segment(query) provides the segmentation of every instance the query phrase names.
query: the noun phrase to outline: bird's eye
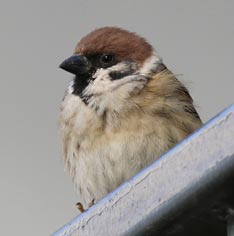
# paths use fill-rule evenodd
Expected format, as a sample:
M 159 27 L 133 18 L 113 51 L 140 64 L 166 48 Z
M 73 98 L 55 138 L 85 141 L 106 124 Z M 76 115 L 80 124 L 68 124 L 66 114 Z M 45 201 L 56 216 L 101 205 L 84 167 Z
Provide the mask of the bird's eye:
M 114 63 L 114 56 L 110 54 L 105 54 L 101 56 L 100 61 L 103 66 L 108 66 Z

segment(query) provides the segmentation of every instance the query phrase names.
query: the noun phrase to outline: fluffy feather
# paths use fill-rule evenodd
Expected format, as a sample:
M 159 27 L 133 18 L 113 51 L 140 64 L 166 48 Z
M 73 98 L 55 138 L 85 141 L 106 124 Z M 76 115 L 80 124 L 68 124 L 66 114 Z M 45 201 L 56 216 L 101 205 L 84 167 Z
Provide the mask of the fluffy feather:
M 73 178 L 76 187 L 86 204 L 99 200 L 126 180 L 130 178 L 140 170 L 154 161 L 188 135 L 201 126 L 201 121 L 193 105 L 193 102 L 187 90 L 181 83 L 168 69 L 156 74 L 133 81 L 127 86 L 121 85 L 113 90 L 105 93 L 105 95 L 98 94 L 94 100 L 87 105 L 77 96 L 73 94 L 67 94 L 62 102 L 60 120 L 60 129 L 64 150 L 64 159 L 68 170 Z

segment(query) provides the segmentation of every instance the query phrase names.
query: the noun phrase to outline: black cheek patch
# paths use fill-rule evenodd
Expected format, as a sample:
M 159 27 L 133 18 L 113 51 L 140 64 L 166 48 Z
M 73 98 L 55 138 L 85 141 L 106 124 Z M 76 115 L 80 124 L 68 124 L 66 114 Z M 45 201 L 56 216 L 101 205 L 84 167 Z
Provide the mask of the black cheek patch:
M 109 75 L 111 78 L 111 80 L 116 80 L 121 79 L 131 74 L 132 74 L 132 70 L 123 72 L 116 71 L 110 72 Z

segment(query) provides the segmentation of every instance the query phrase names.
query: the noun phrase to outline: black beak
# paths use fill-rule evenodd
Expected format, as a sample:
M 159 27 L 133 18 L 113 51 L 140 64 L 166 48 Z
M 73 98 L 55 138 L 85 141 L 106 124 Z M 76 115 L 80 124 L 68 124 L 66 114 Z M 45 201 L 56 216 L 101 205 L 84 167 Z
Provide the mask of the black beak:
M 76 75 L 85 74 L 89 72 L 91 68 L 91 65 L 89 61 L 85 56 L 77 54 L 74 54 L 74 55 L 68 58 L 61 63 L 59 67 L 64 70 Z

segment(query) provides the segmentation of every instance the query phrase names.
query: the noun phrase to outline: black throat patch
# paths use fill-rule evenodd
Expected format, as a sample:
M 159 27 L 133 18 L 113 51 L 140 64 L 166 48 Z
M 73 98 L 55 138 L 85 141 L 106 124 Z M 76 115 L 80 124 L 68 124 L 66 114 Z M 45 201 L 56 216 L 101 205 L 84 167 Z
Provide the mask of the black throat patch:
M 85 96 L 83 93 L 83 92 L 88 85 L 93 79 L 91 76 L 92 75 L 84 75 L 80 76 L 76 76 L 73 81 L 74 81 L 72 86 L 73 88 L 72 94 L 73 94 L 80 97 L 85 104 L 89 103 L 88 102 L 89 97 Z

